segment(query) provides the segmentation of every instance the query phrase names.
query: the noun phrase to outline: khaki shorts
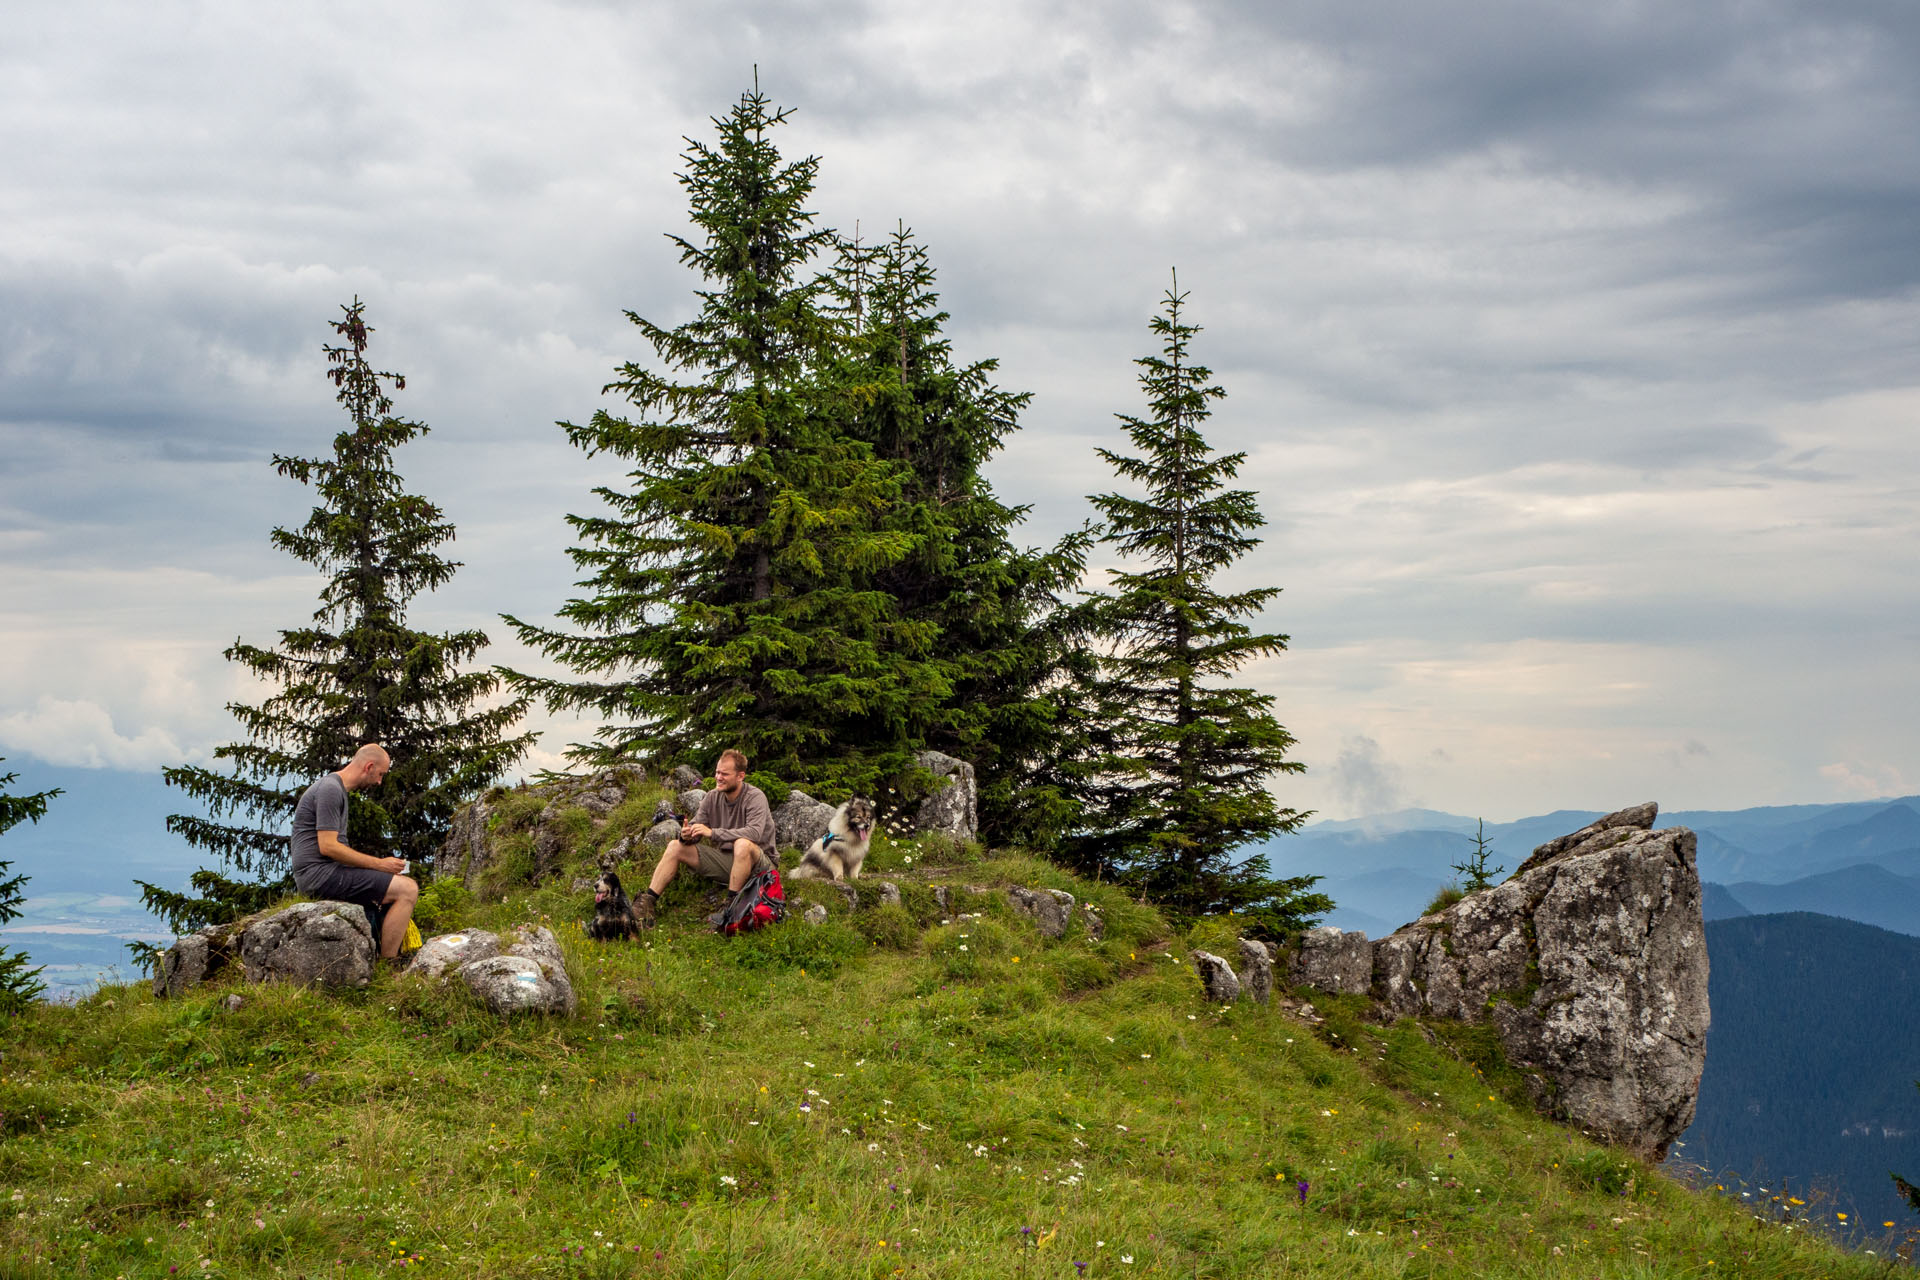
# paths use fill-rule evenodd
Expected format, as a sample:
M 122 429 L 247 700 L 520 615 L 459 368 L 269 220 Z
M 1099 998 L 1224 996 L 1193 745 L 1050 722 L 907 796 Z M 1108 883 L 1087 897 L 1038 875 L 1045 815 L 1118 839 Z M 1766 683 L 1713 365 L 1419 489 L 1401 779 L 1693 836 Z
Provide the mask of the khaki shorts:
M 724 849 L 708 841 L 702 841 L 695 850 L 698 859 L 697 870 L 704 877 L 724 884 L 730 881 L 733 867 L 733 846 L 730 842 Z M 772 862 L 763 850 L 756 861 L 755 871 L 765 870 Z

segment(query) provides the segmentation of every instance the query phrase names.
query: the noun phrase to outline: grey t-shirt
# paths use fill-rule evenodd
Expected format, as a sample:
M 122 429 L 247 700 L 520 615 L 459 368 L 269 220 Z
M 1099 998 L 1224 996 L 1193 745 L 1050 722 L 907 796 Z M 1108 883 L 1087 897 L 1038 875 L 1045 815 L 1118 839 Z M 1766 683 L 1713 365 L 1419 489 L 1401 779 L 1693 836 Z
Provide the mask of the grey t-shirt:
M 303 869 L 318 865 L 332 865 L 333 861 L 320 852 L 317 835 L 320 830 L 334 830 L 344 842 L 348 819 L 348 793 L 337 773 L 329 773 L 308 787 L 297 802 L 292 825 L 291 846 L 291 868 L 296 875 Z

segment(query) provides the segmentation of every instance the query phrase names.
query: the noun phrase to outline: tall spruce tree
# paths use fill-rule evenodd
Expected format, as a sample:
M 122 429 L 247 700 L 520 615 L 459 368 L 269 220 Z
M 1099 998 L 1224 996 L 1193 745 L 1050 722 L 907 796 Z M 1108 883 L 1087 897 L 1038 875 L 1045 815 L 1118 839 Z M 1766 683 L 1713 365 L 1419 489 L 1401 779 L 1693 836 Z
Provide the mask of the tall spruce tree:
M 32 964 L 31 957 L 23 951 L 0 952 L 0 1015 L 10 1016 L 21 1012 L 46 990 L 39 978 L 42 968 Z M 48 801 L 62 793 L 57 788 L 27 795 L 10 795 L 4 790 L 19 777 L 15 772 L 0 773 L 0 835 L 24 821 L 38 822 L 46 812 Z M 0 925 L 20 917 L 26 875 L 5 876 L 13 864 L 0 859 Z
M 571 442 L 591 455 L 612 454 L 628 465 L 627 487 L 598 486 L 605 514 L 567 517 L 581 543 L 568 554 L 586 575 L 558 615 L 572 627 L 564 631 L 505 617 L 526 643 L 575 672 L 574 680 L 507 671 L 516 688 L 555 709 L 597 712 L 607 723 L 571 754 L 583 763 L 707 761 L 729 746 L 745 751 L 757 776 L 810 786 L 826 794 L 878 790 L 911 770 L 911 756 L 952 691 L 930 622 L 906 616 L 875 580 L 921 549 L 926 533 L 889 524 L 886 515 L 901 499 L 902 471 L 846 430 L 860 388 L 818 375 L 846 333 L 829 303 L 830 278 L 812 266 L 835 242 L 806 207 L 818 169 L 817 156 L 785 163 L 770 134 L 790 116 L 772 106 L 756 85 L 724 118 L 714 118 L 715 142 L 689 140 L 681 176 L 697 237 L 669 237 L 703 281 L 695 318 L 667 329 L 628 311 L 664 371 L 628 362 L 604 390 L 628 402 L 630 417 L 598 410 L 586 425 L 561 424 Z
M 1222 593 L 1213 579 L 1259 543 L 1251 532 L 1264 523 L 1252 491 L 1226 489 L 1246 455 L 1214 455 L 1199 430 L 1224 393 L 1189 353 L 1198 328 L 1185 322 L 1177 278 L 1149 328 L 1161 339 L 1161 352 L 1138 359 L 1149 416 L 1118 415 L 1139 456 L 1098 450 L 1121 477 L 1145 489 L 1139 498 L 1112 491 L 1091 498 L 1107 523 L 1101 542 L 1140 567 L 1110 570 L 1112 591 L 1088 602 L 1101 653 L 1087 694 L 1092 708 L 1083 826 L 1066 848 L 1066 859 L 1098 874 L 1114 875 L 1183 915 L 1226 910 L 1261 910 L 1281 933 L 1332 905 L 1323 895 L 1306 892 L 1318 877 L 1273 880 L 1263 856 L 1235 863 L 1230 854 L 1244 844 L 1296 829 L 1307 815 L 1279 806 L 1266 786 L 1271 777 L 1304 769 L 1286 756 L 1295 740 L 1272 714 L 1271 696 L 1224 684 L 1247 660 L 1283 651 L 1286 635 L 1254 632 L 1245 622 L 1280 592 L 1272 587 Z
M 525 698 L 481 706 L 501 684 L 496 672 L 460 669 L 489 643 L 482 630 L 424 633 L 406 625 L 407 606 L 418 593 L 445 585 L 459 566 L 435 550 L 455 536 L 439 507 L 406 491 L 393 463 L 393 450 L 428 431 L 426 424 L 395 417 L 385 384 L 404 390 L 404 376 L 375 369 L 365 356 L 371 330 L 357 297 L 331 325 L 341 344 L 324 346 L 331 378 L 351 425 L 335 437 L 330 457 L 273 456 L 277 472 L 314 488 L 318 501 L 303 526 L 273 530 L 271 543 L 328 574 L 311 625 L 281 632 L 279 644 L 266 648 L 237 641 L 223 654 L 278 690 L 258 705 L 229 704 L 248 738 L 214 751 L 227 770 L 185 766 L 163 770 L 166 781 L 206 806 L 207 815 L 170 815 L 167 828 L 230 867 L 257 877 L 251 885 L 204 869 L 192 879 L 200 899 L 141 884 L 149 905 L 166 915 L 175 929 L 234 917 L 289 886 L 286 824 L 303 789 L 323 773 L 340 768 L 362 743 L 382 743 L 394 760 L 383 786 L 354 794 L 352 844 L 366 854 L 404 857 L 429 870 L 452 813 L 519 760 L 535 736 L 508 733 L 526 712 Z
M 1090 533 L 1076 531 L 1047 551 L 1016 547 L 1011 536 L 1029 509 L 1001 503 L 981 468 L 1002 446 L 1031 397 L 994 386 L 995 359 L 955 364 L 928 249 L 902 224 L 879 245 L 841 244 L 834 291 L 849 332 L 831 376 L 852 393 L 847 429 L 900 472 L 900 496 L 884 520 L 913 539 L 913 552 L 874 575 L 874 585 L 893 599 L 904 620 L 924 624 L 940 637 L 936 656 L 951 692 L 917 734 L 927 745 L 976 765 L 981 834 L 988 842 L 1043 847 L 1060 834 L 1070 810 L 1058 780 L 1049 773 L 1062 733 L 1058 703 L 1048 694 L 1075 645 L 1060 631 L 1061 605 L 1082 576 Z

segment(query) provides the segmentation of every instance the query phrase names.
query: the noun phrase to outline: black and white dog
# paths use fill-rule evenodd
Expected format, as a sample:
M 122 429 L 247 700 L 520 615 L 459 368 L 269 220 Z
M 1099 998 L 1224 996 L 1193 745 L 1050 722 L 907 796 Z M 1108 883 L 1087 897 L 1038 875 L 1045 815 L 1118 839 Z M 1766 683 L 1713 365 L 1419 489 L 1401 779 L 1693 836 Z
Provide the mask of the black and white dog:
M 637 938 L 642 931 L 641 923 L 635 914 L 629 897 L 615 872 L 607 868 L 594 885 L 594 915 L 584 928 L 588 937 L 603 941 Z
M 862 865 L 868 853 L 872 834 L 875 828 L 875 811 L 871 801 L 855 796 L 838 807 L 830 820 L 828 832 L 813 842 L 790 875 L 796 879 L 852 880 L 859 877 Z

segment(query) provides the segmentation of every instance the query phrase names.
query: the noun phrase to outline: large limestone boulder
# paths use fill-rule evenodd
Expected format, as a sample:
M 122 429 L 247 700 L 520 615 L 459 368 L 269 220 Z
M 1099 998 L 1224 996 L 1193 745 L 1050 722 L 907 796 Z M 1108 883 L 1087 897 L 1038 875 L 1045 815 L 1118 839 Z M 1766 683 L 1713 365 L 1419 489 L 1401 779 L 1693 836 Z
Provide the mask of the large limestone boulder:
M 569 1015 L 575 1008 L 575 996 L 564 967 L 564 957 L 552 932 L 544 927 L 522 925 L 515 929 L 503 954 L 471 961 L 460 966 L 458 972 L 475 996 L 497 1014 L 506 1015 L 529 1012 Z
M 332 901 L 302 902 L 252 920 L 240 935 L 239 951 L 248 982 L 280 981 L 327 987 L 365 987 L 371 979 L 377 949 L 365 910 L 357 905 Z
M 1575 833 L 1541 845 L 1510 880 L 1406 926 L 1374 945 L 1373 992 L 1393 1012 L 1492 1022 L 1511 1063 L 1538 1073 L 1542 1104 L 1552 1113 L 1656 1161 L 1693 1119 L 1709 1024 L 1708 972 L 1694 834 L 1682 828 L 1652 831 L 1657 806 L 1646 804 L 1608 816 Z
M 684 791 L 700 787 L 704 780 L 701 772 L 688 765 L 682 764 L 675 767 L 669 774 L 667 780 L 669 787 L 676 791 Z
M 835 808 L 797 789 L 791 791 L 786 800 L 773 811 L 777 841 L 781 850 L 790 853 L 802 853 L 817 839 L 827 832 Z
M 978 828 L 978 795 L 974 767 L 970 764 L 939 752 L 923 751 L 915 755 L 916 763 L 934 774 L 936 779 L 934 790 L 922 802 L 913 820 L 913 829 L 918 832 L 940 832 L 958 841 L 970 841 L 976 839 Z

